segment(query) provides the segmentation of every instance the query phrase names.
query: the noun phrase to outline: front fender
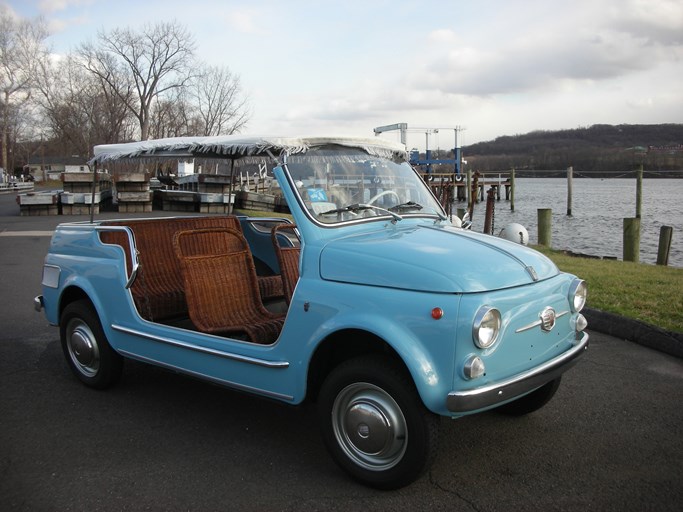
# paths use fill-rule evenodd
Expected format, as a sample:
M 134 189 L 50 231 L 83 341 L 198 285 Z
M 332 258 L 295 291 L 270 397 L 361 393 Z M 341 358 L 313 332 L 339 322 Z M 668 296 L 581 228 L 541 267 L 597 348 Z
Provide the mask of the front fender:
M 426 338 L 408 327 L 404 317 L 397 318 L 371 311 L 363 311 L 359 308 L 342 311 L 319 324 L 316 330 L 311 334 L 309 347 L 311 355 L 327 339 L 335 333 L 347 330 L 358 330 L 367 332 L 381 339 L 395 351 L 407 368 L 426 407 L 435 413 L 444 414 L 444 398 L 451 389 L 454 343 L 439 336 Z

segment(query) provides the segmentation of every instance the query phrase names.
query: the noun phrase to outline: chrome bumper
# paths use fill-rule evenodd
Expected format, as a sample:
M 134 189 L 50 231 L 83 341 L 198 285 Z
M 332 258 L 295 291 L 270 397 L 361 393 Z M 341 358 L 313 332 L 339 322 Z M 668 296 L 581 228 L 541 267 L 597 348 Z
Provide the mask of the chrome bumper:
M 504 381 L 474 389 L 449 392 L 446 403 L 448 411 L 455 413 L 465 413 L 492 406 L 514 398 L 537 388 L 558 377 L 573 366 L 588 347 L 588 334 L 583 332 L 582 338 L 569 350 L 540 366 L 514 376 Z
M 43 307 L 43 295 L 39 295 L 34 298 L 34 308 L 37 312 L 41 312 Z

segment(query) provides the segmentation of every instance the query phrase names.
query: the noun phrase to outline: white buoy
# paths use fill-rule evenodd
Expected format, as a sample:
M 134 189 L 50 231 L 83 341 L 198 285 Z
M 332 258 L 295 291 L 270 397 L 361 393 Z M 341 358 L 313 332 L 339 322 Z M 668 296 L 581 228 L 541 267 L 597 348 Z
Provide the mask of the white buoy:
M 506 226 L 499 232 L 499 237 L 524 245 L 528 245 L 529 237 L 527 229 L 519 223 L 511 223 Z

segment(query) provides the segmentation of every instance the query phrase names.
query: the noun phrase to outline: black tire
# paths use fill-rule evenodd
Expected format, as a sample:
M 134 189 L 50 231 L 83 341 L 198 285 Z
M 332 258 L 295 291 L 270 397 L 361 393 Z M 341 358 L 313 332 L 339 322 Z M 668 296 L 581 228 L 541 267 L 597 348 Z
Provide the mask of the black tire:
M 90 302 L 86 300 L 78 300 L 67 305 L 61 315 L 60 320 L 60 336 L 62 348 L 68 365 L 79 380 L 88 386 L 99 389 L 104 389 L 116 383 L 120 378 L 123 366 L 123 358 L 110 347 L 102 328 L 98 316 Z
M 381 489 L 395 489 L 409 484 L 421 475 L 433 461 L 438 447 L 439 417 L 425 408 L 409 374 L 405 369 L 384 357 L 372 356 L 363 356 L 342 363 L 331 372 L 321 387 L 318 404 L 319 419 L 325 443 L 337 464 L 354 478 L 367 485 Z
M 504 414 L 514 416 L 522 416 L 533 412 L 541 408 L 552 399 L 559 387 L 561 382 L 561 376 L 556 379 L 551 381 L 534 391 L 518 399 L 498 407 L 496 410 Z

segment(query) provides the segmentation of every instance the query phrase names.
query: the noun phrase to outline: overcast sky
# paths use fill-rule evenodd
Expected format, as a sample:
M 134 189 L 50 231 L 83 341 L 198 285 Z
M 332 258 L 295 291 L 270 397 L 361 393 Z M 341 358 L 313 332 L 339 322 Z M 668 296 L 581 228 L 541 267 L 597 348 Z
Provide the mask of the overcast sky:
M 345 134 L 372 136 L 374 127 L 405 121 L 411 130 L 408 145 L 425 147 L 425 128 L 443 128 L 429 139 L 431 148 L 453 148 L 455 127 L 462 126 L 459 142 L 463 145 L 536 130 L 575 128 L 599 123 L 614 124 L 683 123 L 683 0 L 212 0 L 13 0 L 6 2 L 20 17 L 44 16 L 53 35 L 47 40 L 56 53 L 65 53 L 96 37 L 97 31 L 176 20 L 186 25 L 196 39 L 198 56 L 209 64 L 225 65 L 240 76 L 254 113 L 245 133 L 279 135 Z

